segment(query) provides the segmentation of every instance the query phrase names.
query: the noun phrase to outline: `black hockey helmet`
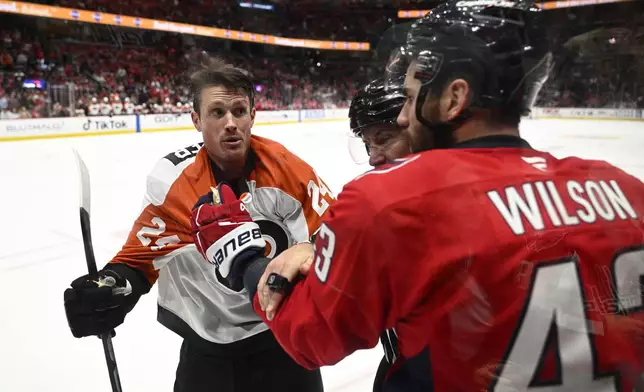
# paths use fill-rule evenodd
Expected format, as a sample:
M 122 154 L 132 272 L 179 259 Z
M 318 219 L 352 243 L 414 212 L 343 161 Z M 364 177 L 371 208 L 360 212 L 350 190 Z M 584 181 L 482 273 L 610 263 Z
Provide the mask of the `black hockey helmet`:
M 360 132 L 366 127 L 377 124 L 396 124 L 397 118 L 403 106 L 405 98 L 402 92 L 402 83 L 403 79 L 394 80 L 385 88 L 384 78 L 379 78 L 369 83 L 358 91 L 351 102 L 349 112 L 350 126 L 351 130 L 356 136 L 360 136 Z
M 371 151 L 367 141 L 365 138 L 367 131 L 382 131 L 383 126 L 387 127 L 386 135 L 397 134 L 401 129 L 397 124 L 397 119 L 404 104 L 405 98 L 403 92 L 403 79 L 397 80 L 385 87 L 384 78 L 379 78 L 362 87 L 356 94 L 350 103 L 349 115 L 351 132 L 349 136 L 349 152 L 355 163 L 360 164 L 366 163 L 370 159 Z M 383 134 L 379 134 L 380 143 L 386 143 L 390 140 L 387 135 L 383 140 Z
M 452 0 L 438 6 L 409 27 L 406 43 L 392 54 L 387 66 L 386 82 L 398 80 L 406 73 L 409 66 L 415 61 L 415 76 L 421 83 L 415 110 L 417 119 L 435 134 L 435 147 L 444 148 L 451 145 L 453 131 L 471 116 L 473 109 L 491 109 L 504 118 L 516 118 L 517 123 L 521 115 L 527 115 L 552 67 L 552 58 L 544 31 L 540 30 L 538 20 L 541 11 L 528 0 Z M 472 90 L 469 105 L 454 121 L 448 123 L 428 120 L 422 116 L 422 108 L 428 95 L 439 96 L 446 85 L 456 78 L 466 79 Z

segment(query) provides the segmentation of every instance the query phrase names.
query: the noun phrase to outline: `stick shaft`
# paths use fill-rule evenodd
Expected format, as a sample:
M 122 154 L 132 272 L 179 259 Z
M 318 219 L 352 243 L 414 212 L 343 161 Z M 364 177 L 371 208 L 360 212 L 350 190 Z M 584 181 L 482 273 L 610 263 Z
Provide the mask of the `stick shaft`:
M 81 192 L 80 207 L 80 222 L 87 267 L 90 279 L 98 280 L 98 271 L 92 243 L 91 233 L 90 204 L 91 197 L 90 190 L 89 173 L 82 159 L 79 154 L 75 152 L 76 157 L 80 174 L 80 188 Z M 100 335 L 103 345 L 106 362 L 108 369 L 112 392 L 122 392 L 122 389 L 111 336 L 111 331 Z

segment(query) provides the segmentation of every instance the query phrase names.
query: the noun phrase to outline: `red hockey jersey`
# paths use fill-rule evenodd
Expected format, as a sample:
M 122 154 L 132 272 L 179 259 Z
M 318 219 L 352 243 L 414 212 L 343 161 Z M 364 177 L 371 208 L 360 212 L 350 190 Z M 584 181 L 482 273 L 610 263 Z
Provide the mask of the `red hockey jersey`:
M 414 155 L 368 173 L 346 185 L 321 228 L 315 243 L 316 259 L 307 277 L 297 284 L 269 325 L 280 343 L 301 364 L 311 368 L 335 363 L 356 350 L 374 347 L 383 331 L 392 328 L 397 336 L 400 356 L 388 374 L 386 390 L 423 391 L 633 391 L 635 379 L 642 371 L 644 356 L 644 311 L 641 281 L 644 274 L 644 184 L 608 163 L 574 158 L 561 159 L 533 150 L 518 138 L 515 147 L 436 150 Z M 255 299 L 255 310 L 262 314 Z

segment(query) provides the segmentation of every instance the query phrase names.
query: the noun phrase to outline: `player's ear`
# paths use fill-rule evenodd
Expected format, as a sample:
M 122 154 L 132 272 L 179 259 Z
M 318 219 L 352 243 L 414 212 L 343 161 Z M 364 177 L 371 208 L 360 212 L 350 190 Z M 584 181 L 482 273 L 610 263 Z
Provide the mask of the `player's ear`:
M 444 121 L 451 121 L 458 117 L 468 106 L 470 97 L 470 87 L 468 82 L 463 79 L 455 79 L 449 84 L 444 93 L 442 103 L 443 103 L 441 112 Z
M 194 126 L 200 133 L 201 131 L 201 127 L 200 120 L 199 116 L 197 112 L 193 110 L 191 113 L 191 118 Z
M 256 115 L 256 108 L 253 106 L 250 111 L 251 125 L 251 129 L 254 124 L 254 120 Z

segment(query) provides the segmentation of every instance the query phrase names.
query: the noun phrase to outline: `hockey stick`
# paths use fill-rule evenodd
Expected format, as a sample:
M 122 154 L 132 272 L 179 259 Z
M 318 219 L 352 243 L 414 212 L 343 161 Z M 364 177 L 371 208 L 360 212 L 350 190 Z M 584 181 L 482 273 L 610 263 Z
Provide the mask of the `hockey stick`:
M 80 220 L 87 266 L 90 279 L 98 280 L 98 273 L 91 238 L 90 213 L 91 197 L 89 172 L 84 162 L 78 152 L 74 149 L 74 153 L 76 158 L 79 171 L 80 203 Z M 103 344 L 105 357 L 107 364 L 111 386 L 113 392 L 122 392 L 119 374 L 117 366 L 110 332 L 99 335 Z

